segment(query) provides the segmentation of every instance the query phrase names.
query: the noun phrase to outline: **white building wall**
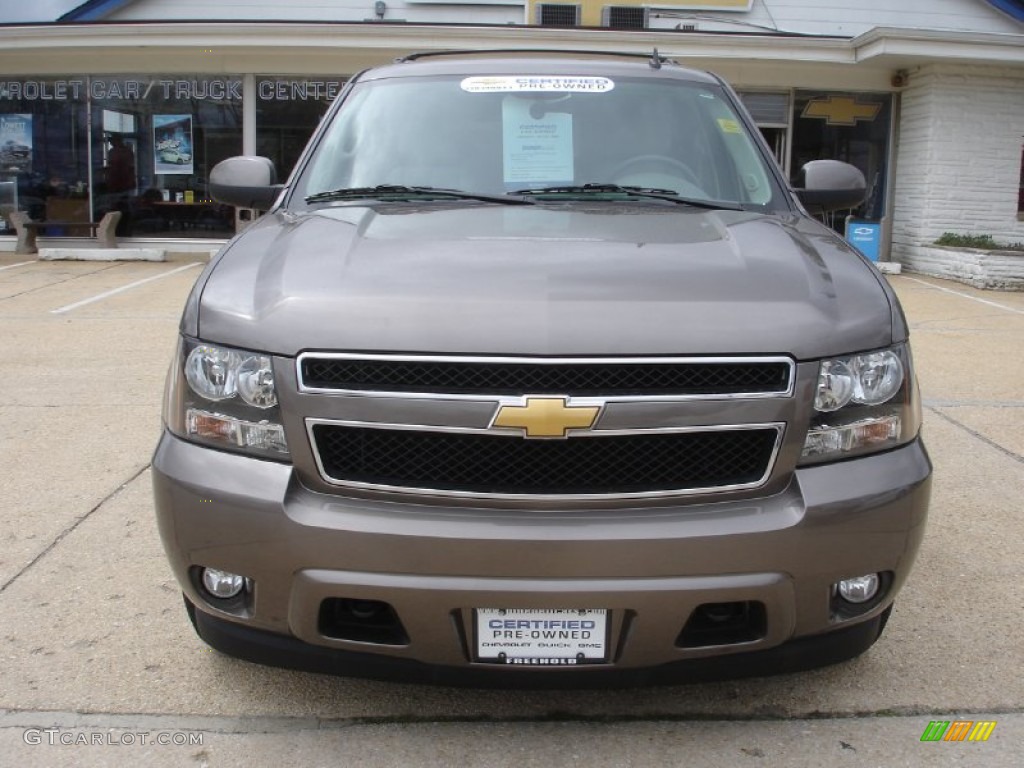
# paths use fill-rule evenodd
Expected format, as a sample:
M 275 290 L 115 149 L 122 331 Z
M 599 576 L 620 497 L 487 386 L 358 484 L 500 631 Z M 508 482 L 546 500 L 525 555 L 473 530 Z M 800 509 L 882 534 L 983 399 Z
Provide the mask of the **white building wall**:
M 995 32 L 1013 31 L 1021 26 L 981 0 L 851 0 L 755 0 L 750 19 L 774 25 L 785 31 L 846 36 L 856 36 L 876 27 Z
M 893 258 L 921 271 L 936 271 L 922 261 L 936 258 L 923 249 L 946 231 L 967 234 L 987 234 L 1002 242 L 1024 242 L 1024 222 L 1018 219 L 1017 202 L 1024 124 L 1024 70 L 941 64 L 909 72 L 909 85 L 902 94 L 894 191 Z
M 229 0 L 137 0 L 106 17 L 105 21 L 202 20 L 283 20 L 305 22 L 373 21 L 377 19 L 374 0 Z M 386 7 L 382 21 L 402 21 L 424 23 L 522 24 L 524 20 L 524 2 L 514 0 L 501 4 L 486 0 L 469 5 L 463 3 L 439 4 L 400 0 L 385 0 Z
M 1024 32 L 1024 26 L 980 0 L 754 0 L 750 12 L 691 11 L 654 0 L 645 4 L 651 7 L 651 29 L 670 29 L 681 23 L 696 23 L 699 31 L 777 31 L 852 37 L 878 27 L 986 32 Z M 249 20 L 342 21 L 361 21 L 374 18 L 374 0 L 216 0 L 136 0 L 106 17 L 110 21 L 241 19 Z M 525 0 L 453 0 L 447 3 L 424 0 L 385 0 L 387 7 L 385 19 L 438 23 L 523 23 L 525 19 Z M 607 5 L 616 5 L 615 0 L 607 0 Z M 553 2 L 574 2 L 570 0 L 549 0 Z

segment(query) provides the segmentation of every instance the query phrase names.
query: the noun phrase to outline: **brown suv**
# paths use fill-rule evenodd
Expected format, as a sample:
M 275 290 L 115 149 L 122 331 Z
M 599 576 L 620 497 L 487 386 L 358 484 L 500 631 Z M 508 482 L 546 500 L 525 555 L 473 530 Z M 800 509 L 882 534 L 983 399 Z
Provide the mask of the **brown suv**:
M 537 686 L 632 684 L 793 670 L 853 657 L 877 640 L 914 559 L 925 525 L 931 467 L 919 436 L 920 410 L 905 322 L 896 298 L 874 266 L 806 211 L 854 207 L 863 195 L 863 175 L 844 164 L 818 160 L 803 169 L 800 190 L 789 187 L 734 93 L 718 78 L 653 56 L 417 55 L 351 79 L 284 186 L 264 158 L 233 158 L 215 168 L 210 181 L 219 200 L 269 212 L 221 250 L 198 281 L 184 311 L 179 348 L 168 378 L 164 430 L 154 457 L 155 499 L 162 537 L 197 631 L 207 643 L 229 654 L 276 665 L 406 680 Z

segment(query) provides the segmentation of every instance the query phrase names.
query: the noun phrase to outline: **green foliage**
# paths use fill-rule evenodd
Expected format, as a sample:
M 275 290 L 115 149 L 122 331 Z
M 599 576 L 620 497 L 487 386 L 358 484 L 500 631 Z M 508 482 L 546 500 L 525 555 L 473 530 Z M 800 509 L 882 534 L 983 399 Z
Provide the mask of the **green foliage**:
M 969 235 L 945 232 L 935 241 L 935 245 L 992 250 L 1015 250 L 1024 251 L 1024 242 L 1004 244 L 997 243 L 992 236 L 987 234 L 977 235 Z

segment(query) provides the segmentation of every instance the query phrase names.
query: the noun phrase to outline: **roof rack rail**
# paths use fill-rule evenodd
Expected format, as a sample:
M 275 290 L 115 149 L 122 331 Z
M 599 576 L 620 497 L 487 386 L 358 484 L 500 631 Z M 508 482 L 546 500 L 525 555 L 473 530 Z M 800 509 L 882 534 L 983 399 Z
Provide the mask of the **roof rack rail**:
M 678 64 L 675 60 L 659 54 L 656 48 L 650 53 L 641 53 L 601 50 L 577 50 L 538 48 L 496 48 L 492 49 L 450 49 L 435 51 L 423 51 L 415 52 L 396 58 L 394 63 L 405 63 L 425 58 L 451 56 L 493 54 L 497 55 L 510 54 L 544 54 L 548 55 L 621 57 L 643 59 L 648 60 L 653 68 L 659 68 L 663 63 Z

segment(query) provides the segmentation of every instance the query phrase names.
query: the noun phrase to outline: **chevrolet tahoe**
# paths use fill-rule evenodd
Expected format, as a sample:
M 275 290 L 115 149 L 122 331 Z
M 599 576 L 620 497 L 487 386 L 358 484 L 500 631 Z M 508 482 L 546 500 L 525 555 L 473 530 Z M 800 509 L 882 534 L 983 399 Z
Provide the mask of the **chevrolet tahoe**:
M 789 183 L 737 97 L 722 79 L 657 56 L 462 52 L 412 56 L 353 76 L 334 103 L 285 184 L 265 157 L 233 157 L 213 169 L 210 192 L 223 203 L 267 211 L 214 256 L 187 299 L 165 395 L 164 423 L 153 463 L 155 503 L 162 540 L 197 633 L 215 649 L 257 662 L 355 676 L 473 685 L 577 687 L 697 680 L 798 670 L 855 657 L 877 641 L 908 575 L 924 531 L 932 469 L 920 436 L 921 414 L 906 321 L 894 293 L 876 267 L 811 213 L 856 207 L 864 196 L 864 175 L 837 160 L 812 161 Z

